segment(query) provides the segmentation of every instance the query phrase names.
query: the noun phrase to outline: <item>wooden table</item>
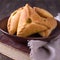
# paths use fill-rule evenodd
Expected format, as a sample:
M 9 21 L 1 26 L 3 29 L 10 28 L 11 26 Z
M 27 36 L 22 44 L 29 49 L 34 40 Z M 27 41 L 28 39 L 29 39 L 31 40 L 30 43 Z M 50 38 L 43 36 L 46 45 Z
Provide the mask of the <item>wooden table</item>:
M 55 16 L 56 16 L 59 11 L 60 13 L 60 0 L 0 0 L 0 20 L 5 17 L 10 15 L 14 10 L 26 4 L 27 3 L 28 3 L 32 6 L 36 6 L 43 7 L 43 8 L 48 10 L 49 11 Z M 56 49 L 56 56 L 55 60 L 60 60 L 60 42 L 58 38 L 58 41 L 54 42 L 54 44 L 50 44 Z M 0 55 L 0 60 L 11 60 L 11 59 L 1 54 Z M 0 33 L 1 33 L 1 32 L 0 31 Z

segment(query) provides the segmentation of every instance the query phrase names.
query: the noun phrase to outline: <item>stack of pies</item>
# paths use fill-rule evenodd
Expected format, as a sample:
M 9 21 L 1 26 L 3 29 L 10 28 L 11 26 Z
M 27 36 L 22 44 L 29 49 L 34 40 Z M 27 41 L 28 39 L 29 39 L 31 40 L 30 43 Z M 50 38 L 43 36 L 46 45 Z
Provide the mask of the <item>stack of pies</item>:
M 14 11 L 10 16 L 8 20 L 7 27 L 9 34 L 13 35 L 14 34 L 15 34 L 20 37 L 27 37 L 33 34 L 37 33 L 43 37 L 48 37 L 56 27 L 57 26 L 57 22 L 54 18 L 53 15 L 44 9 L 37 7 L 33 7 L 33 8 L 27 4 L 26 5 Z

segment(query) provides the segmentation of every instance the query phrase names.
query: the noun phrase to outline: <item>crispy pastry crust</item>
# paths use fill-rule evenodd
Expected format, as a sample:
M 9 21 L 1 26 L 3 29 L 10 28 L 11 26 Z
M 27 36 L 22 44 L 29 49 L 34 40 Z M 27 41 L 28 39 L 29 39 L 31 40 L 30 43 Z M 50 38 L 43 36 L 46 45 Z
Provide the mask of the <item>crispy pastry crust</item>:
M 9 34 L 13 35 L 13 34 L 17 32 L 17 36 L 22 37 L 26 37 L 35 33 L 39 33 L 40 35 L 44 37 L 48 37 L 51 33 L 56 27 L 57 26 L 57 22 L 54 18 L 52 14 L 45 10 L 41 8 L 35 7 L 32 8 L 32 7 L 27 4 L 23 7 L 18 9 L 12 13 L 8 20 L 7 27 Z
M 48 17 L 52 17 L 53 19 L 53 15 L 51 13 L 44 9 L 37 7 L 33 7 L 36 12 L 41 16 L 47 18 Z
M 40 22 L 40 20 L 39 20 L 40 18 L 40 16 L 34 11 L 34 9 L 28 5 L 26 5 L 22 11 L 20 16 L 19 23 L 18 23 L 18 28 L 17 28 L 17 36 L 26 37 L 32 34 L 37 33 L 37 32 L 43 31 L 47 29 L 47 27 L 45 27 L 44 25 L 38 23 L 37 22 Z M 29 23 L 26 21 L 30 19 L 32 21 Z M 26 9 L 28 9 L 26 10 Z M 38 18 L 39 17 L 39 19 Z M 23 18 L 24 18 L 24 19 Z M 38 21 L 37 20 L 38 20 Z M 37 21 L 37 22 L 36 21 Z
M 19 9 L 14 11 L 9 18 L 7 23 L 7 27 L 9 34 L 13 35 L 17 30 L 17 27 L 20 16 L 20 11 L 23 9 L 21 8 Z

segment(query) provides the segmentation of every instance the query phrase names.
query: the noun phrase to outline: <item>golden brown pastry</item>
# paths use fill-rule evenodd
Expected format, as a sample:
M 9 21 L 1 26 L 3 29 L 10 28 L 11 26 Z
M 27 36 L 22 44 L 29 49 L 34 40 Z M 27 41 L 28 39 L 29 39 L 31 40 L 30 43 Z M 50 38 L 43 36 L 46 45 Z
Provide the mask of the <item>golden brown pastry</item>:
M 7 23 L 7 27 L 9 34 L 13 35 L 17 30 L 18 23 L 20 16 L 20 12 L 22 9 L 23 8 L 19 8 L 19 9 L 14 11 L 9 18 Z
M 43 8 L 34 7 L 34 10 L 43 18 L 41 19 L 45 21 L 45 25 L 49 28 L 46 30 L 38 33 L 40 34 L 40 35 L 44 37 L 48 37 L 51 33 L 56 27 L 57 26 L 57 22 L 53 17 L 53 15 L 46 10 L 42 9 Z M 42 22 L 42 24 L 43 24 L 43 23 Z
M 26 37 L 31 35 L 35 33 L 39 33 L 40 35 L 44 37 L 48 37 L 51 33 L 56 27 L 57 25 L 57 21 L 54 19 L 52 14 L 51 14 L 47 11 L 41 8 L 35 7 L 33 8 L 27 4 L 23 7 L 18 9 L 12 13 L 8 20 L 7 27 L 9 34 L 10 34 L 14 35 L 12 34 L 17 33 L 17 36 L 22 37 Z
M 45 17 L 53 17 L 53 15 L 46 10 L 38 7 L 34 7 L 34 9 L 40 16 Z
M 22 11 L 20 17 L 17 30 L 17 36 L 24 37 L 26 37 L 35 33 L 46 30 L 47 28 L 44 24 L 40 24 L 38 23 L 42 21 L 39 19 L 41 19 L 39 15 L 34 11 L 34 9 L 27 4 L 26 5 Z
M 53 18 L 47 18 L 47 20 L 52 20 L 50 21 L 49 21 L 51 26 L 50 28 L 42 32 L 39 32 L 40 35 L 44 37 L 48 37 L 51 33 L 56 27 L 57 25 L 57 21 Z

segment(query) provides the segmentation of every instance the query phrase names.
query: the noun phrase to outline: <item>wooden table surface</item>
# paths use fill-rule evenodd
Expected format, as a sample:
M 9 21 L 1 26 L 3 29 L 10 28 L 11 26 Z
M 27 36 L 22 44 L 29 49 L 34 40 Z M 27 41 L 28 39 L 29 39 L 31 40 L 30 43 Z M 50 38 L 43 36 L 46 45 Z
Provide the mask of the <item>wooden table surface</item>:
M 60 13 L 60 0 L 0 0 L 0 20 L 7 16 L 8 16 L 15 10 L 20 7 L 26 5 L 24 4 L 28 3 L 32 6 L 36 6 L 43 7 L 43 8 L 48 10 L 49 11 L 55 16 L 56 16 L 59 11 Z M 60 60 L 60 41 L 59 40 L 53 44 L 53 46 L 56 50 L 56 55 L 57 53 L 55 60 Z M 0 55 L 0 60 L 11 60 L 11 59 L 1 54 Z M 0 31 L 0 33 L 1 33 L 1 32 Z

